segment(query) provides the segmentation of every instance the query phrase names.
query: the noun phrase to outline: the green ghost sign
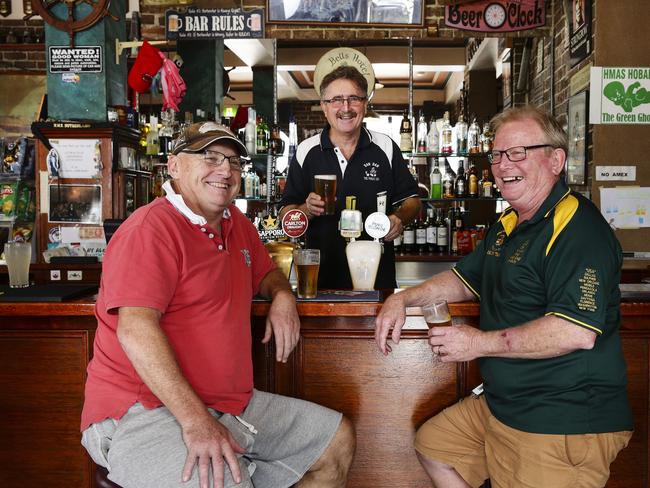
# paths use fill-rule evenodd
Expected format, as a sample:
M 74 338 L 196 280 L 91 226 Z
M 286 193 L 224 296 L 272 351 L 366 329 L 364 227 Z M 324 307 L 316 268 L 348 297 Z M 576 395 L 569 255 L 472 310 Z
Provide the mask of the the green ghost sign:
M 590 74 L 590 124 L 650 124 L 650 68 L 644 67 L 592 67 Z

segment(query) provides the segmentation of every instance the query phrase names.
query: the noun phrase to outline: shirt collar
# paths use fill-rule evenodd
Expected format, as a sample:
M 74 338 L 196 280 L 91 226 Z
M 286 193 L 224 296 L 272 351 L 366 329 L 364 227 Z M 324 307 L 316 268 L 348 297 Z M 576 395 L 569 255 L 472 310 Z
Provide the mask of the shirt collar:
M 173 188 L 169 179 L 162 185 L 162 189 L 166 192 L 165 198 L 173 205 L 175 209 L 189 220 L 193 224 L 202 226 L 207 224 L 207 220 L 202 216 L 195 213 L 186 205 L 181 194 L 176 193 Z M 230 210 L 226 208 L 223 215 L 224 218 L 230 218 Z
M 321 149 L 333 149 L 334 146 L 329 136 L 330 125 L 326 124 L 325 128 L 321 131 L 321 135 L 320 139 Z M 364 127 L 362 126 L 359 140 L 357 144 L 357 148 L 362 148 L 368 146 L 372 141 L 372 137 L 369 131 Z
M 561 179 L 556 182 L 548 196 L 532 218 L 527 221 L 527 223 L 533 223 L 549 216 L 554 208 L 571 193 L 571 191 L 564 180 Z M 511 206 L 503 212 L 498 221 L 502 224 L 508 235 L 513 231 L 517 224 L 518 218 L 518 214 Z

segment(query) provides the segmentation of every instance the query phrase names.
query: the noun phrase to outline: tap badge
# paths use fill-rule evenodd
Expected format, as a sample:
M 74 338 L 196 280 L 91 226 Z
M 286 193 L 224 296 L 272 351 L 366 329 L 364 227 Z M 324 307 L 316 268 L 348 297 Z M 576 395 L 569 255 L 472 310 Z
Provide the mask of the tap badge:
M 282 228 L 285 234 L 291 238 L 297 238 L 301 236 L 306 232 L 308 225 L 308 219 L 305 213 L 297 209 L 293 209 L 286 213 L 282 220 Z

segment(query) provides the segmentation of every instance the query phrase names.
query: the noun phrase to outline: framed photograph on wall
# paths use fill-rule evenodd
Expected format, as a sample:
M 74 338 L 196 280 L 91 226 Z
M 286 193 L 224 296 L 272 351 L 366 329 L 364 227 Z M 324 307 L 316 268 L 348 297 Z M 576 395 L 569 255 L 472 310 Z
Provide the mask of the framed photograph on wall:
M 48 222 L 63 223 L 101 224 L 102 220 L 102 208 L 101 185 L 53 184 L 49 184 L 49 199 Z
M 567 184 L 586 185 L 587 140 L 588 108 L 588 91 L 582 91 L 569 98 L 568 105 L 568 113 L 567 117 L 568 125 L 568 150 L 566 166 L 567 180 Z
M 420 26 L 424 25 L 424 0 L 267 0 L 267 23 L 318 24 L 336 24 L 373 25 Z

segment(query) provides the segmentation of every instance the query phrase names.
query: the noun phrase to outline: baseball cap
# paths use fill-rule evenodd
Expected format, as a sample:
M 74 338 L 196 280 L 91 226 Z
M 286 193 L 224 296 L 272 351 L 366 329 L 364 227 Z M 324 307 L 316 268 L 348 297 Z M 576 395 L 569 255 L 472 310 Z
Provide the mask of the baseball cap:
M 236 146 L 239 151 L 241 156 L 248 157 L 248 152 L 245 146 L 226 126 L 218 124 L 215 122 L 207 121 L 209 122 L 200 122 L 192 124 L 184 128 L 176 139 L 173 144 L 172 154 L 177 154 L 181 152 L 198 152 L 215 142 L 225 140 L 230 141 Z

